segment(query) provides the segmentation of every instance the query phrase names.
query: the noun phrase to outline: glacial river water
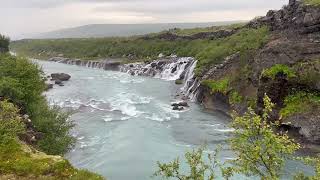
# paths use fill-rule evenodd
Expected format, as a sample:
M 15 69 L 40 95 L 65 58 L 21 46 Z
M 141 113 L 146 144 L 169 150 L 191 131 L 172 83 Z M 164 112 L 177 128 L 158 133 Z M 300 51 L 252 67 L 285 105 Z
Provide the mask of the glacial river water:
M 101 174 L 111 180 L 139 180 L 160 179 L 151 177 L 157 167 L 156 161 L 167 162 L 179 156 L 182 157 L 186 151 L 207 143 L 209 149 L 213 150 L 219 144 L 224 145 L 232 130 L 228 127 L 229 119 L 218 112 L 207 112 L 200 106 L 190 102 L 190 108 L 181 112 L 171 110 L 170 103 L 176 101 L 175 96 L 180 87 L 173 82 L 155 78 L 132 76 L 125 73 L 95 69 L 42 61 L 38 62 L 46 74 L 61 72 L 67 73 L 72 76 L 71 80 L 65 83 L 64 87 L 56 86 L 46 94 L 51 104 L 56 104 L 62 107 L 73 109 L 74 113 L 71 117 L 76 125 L 72 133 L 77 139 L 76 147 L 65 156 L 75 167 L 88 169 Z M 221 154 L 221 160 L 232 158 L 232 153 L 225 148 Z M 288 167 L 288 171 L 294 171 L 294 164 L 292 168 Z M 239 179 L 249 179 L 241 177 Z

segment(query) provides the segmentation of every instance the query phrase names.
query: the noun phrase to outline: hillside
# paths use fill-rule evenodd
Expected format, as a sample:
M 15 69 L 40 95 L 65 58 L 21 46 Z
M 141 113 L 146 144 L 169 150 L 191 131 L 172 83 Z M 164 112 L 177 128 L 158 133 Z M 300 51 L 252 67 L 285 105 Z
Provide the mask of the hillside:
M 83 38 L 111 37 L 126 36 L 141 35 L 151 33 L 155 33 L 170 29 L 177 28 L 185 29 L 194 28 L 199 28 L 213 26 L 217 26 L 231 24 L 242 21 L 231 21 L 229 22 L 219 22 L 197 23 L 166 23 L 144 24 L 94 24 L 77 27 L 71 28 L 62 29 L 33 36 L 30 38 L 37 39 L 46 39 L 69 38 Z

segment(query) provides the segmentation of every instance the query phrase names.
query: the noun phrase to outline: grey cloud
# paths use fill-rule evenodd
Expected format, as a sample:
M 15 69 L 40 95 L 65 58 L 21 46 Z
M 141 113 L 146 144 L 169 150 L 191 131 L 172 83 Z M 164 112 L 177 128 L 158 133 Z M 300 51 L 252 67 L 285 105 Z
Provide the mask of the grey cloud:
M 255 0 L 257 1 L 249 0 L 231 0 L 227 1 L 223 0 L 182 0 L 178 1 L 168 0 L 157 1 L 149 0 L 136 0 L 135 2 L 129 1 L 122 1 L 115 3 L 110 2 L 104 4 L 92 10 L 95 12 L 108 12 L 112 11 L 123 12 L 130 12 L 150 14 L 173 14 L 184 13 L 182 14 L 199 12 L 222 11 L 242 10 L 263 9 L 269 9 L 278 8 L 285 4 L 286 0 L 269 0 L 267 4 L 265 0 Z

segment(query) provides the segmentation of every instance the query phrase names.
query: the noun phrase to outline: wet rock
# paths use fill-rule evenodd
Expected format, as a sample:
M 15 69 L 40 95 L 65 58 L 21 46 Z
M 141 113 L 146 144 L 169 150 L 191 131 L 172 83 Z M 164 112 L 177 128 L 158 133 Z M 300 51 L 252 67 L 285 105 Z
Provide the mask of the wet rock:
M 52 79 L 57 80 L 63 81 L 67 81 L 72 77 L 70 75 L 63 73 L 54 73 L 52 74 L 51 75 Z
M 58 85 L 62 84 L 62 81 L 58 79 L 56 81 L 55 79 L 55 84 L 59 84 Z
M 184 109 L 184 107 L 174 106 L 173 106 L 172 110 L 179 111 L 185 110 Z
M 106 70 L 118 71 L 120 68 L 121 63 L 116 61 L 114 62 L 105 62 L 104 67 L 103 69 Z
M 173 103 L 170 105 L 174 107 L 178 106 L 179 107 L 180 106 L 185 107 L 189 107 L 188 103 L 186 101 L 182 101 L 180 102 Z
M 175 73 L 177 70 L 177 66 L 175 66 L 171 71 L 171 73 Z

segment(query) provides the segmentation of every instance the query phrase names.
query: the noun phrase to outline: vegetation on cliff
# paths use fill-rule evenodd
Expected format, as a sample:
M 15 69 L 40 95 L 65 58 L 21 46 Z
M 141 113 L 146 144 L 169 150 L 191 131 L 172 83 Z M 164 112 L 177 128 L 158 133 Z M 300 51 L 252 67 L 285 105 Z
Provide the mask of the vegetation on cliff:
M 300 91 L 290 95 L 285 98 L 285 107 L 281 109 L 280 114 L 282 118 L 286 118 L 296 114 L 302 113 L 306 113 L 310 112 L 315 111 L 320 108 L 320 95 L 315 93 L 311 93 L 302 91 Z
M 26 128 L 19 114 L 19 109 L 6 100 L 0 102 L 0 179 L 68 179 L 81 180 L 79 179 L 87 180 L 85 179 L 97 180 L 104 179 L 98 175 L 89 172 L 85 170 L 78 170 L 72 167 L 68 161 L 59 156 L 50 156 L 40 152 L 20 141 L 18 137 L 25 133 L 26 133 Z
M 302 1 L 306 4 L 319 6 L 320 4 L 320 0 L 304 0 Z
M 0 54 L 0 97 L 8 99 L 21 108 L 21 113 L 29 115 L 35 129 L 42 134 L 42 136 L 35 146 L 49 154 L 63 154 L 69 150 L 72 146 L 74 139 L 69 133 L 69 130 L 73 127 L 72 122 L 68 121 L 67 116 L 55 108 L 49 107 L 45 98 L 42 94 L 45 89 L 45 85 L 42 72 L 37 65 L 30 62 L 24 58 L 16 57 L 6 54 Z

